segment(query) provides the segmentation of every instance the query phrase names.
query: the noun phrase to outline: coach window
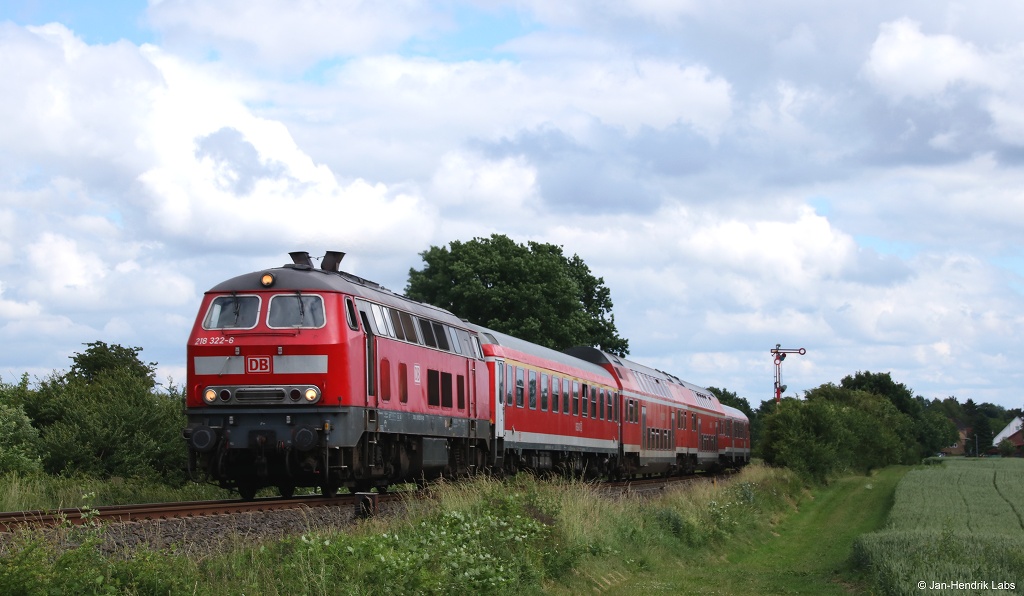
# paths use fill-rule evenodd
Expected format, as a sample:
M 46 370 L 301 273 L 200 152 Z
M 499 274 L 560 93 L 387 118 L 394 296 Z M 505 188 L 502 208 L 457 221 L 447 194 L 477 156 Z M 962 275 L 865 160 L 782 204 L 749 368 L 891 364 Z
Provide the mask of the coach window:
M 549 407 L 548 401 L 549 399 L 549 376 L 543 372 L 540 377 L 540 397 L 541 399 L 540 406 L 541 411 L 548 411 Z
M 597 411 L 598 393 L 597 388 L 591 387 L 590 396 L 590 417 L 596 419 L 597 417 Z
M 538 392 L 537 379 L 537 372 L 532 370 L 529 373 L 529 408 L 533 410 L 537 409 L 537 396 Z
M 605 404 L 606 394 L 604 388 L 600 388 L 597 393 L 598 405 L 598 419 L 605 420 Z
M 516 366 L 516 407 L 520 408 L 524 407 L 524 394 L 525 372 L 522 368 Z
M 385 401 L 390 401 L 391 397 L 391 387 L 390 364 L 389 360 L 386 357 L 380 360 L 380 390 L 381 398 Z
M 580 384 L 576 381 L 572 381 L 572 416 L 579 416 Z
M 617 395 L 613 391 L 609 390 L 608 395 L 608 404 L 609 418 L 618 423 L 618 417 L 617 406 L 618 402 Z
M 511 365 L 506 365 L 505 384 L 505 403 L 507 407 L 512 407 L 514 402 L 514 367 Z
M 588 402 L 589 404 L 589 388 L 587 384 L 582 384 L 580 394 L 580 406 L 581 416 L 585 418 L 588 417 L 589 409 Z
M 551 382 L 551 411 L 554 413 L 559 413 L 560 400 L 561 378 L 552 376 Z
M 401 403 L 408 403 L 408 376 L 406 363 L 399 363 L 399 373 L 398 378 L 399 388 L 399 398 Z
M 570 380 L 566 379 L 563 379 L 562 384 L 562 411 L 565 415 L 569 415 L 570 411 Z

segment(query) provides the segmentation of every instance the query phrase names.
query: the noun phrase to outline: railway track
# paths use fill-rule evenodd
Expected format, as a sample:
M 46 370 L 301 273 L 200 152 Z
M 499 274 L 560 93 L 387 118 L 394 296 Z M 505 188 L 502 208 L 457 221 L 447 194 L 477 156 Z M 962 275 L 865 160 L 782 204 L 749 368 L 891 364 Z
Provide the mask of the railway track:
M 30 511 L 0 512 L 0 531 L 8 532 L 18 527 L 29 526 L 55 526 L 64 524 L 79 525 L 90 523 L 119 523 L 150 520 L 163 520 L 192 518 L 206 516 L 265 512 L 318 507 L 351 507 L 362 513 L 373 513 L 377 505 L 400 499 L 400 493 L 387 493 L 378 495 L 343 495 L 332 498 L 296 498 L 290 499 L 264 498 L 251 501 L 229 500 L 140 504 Z
M 346 494 L 331 498 L 309 496 L 289 499 L 270 497 L 249 501 L 229 500 L 141 504 L 8 512 L 0 512 L 0 532 L 9 532 L 19 527 L 50 527 L 69 524 L 76 525 L 198 518 L 206 516 L 267 512 L 325 507 L 351 508 L 359 517 L 377 513 L 379 507 L 402 499 L 409 492 Z M 603 494 L 646 496 L 656 494 L 670 487 L 696 482 L 713 482 L 718 476 L 702 475 L 665 478 L 660 477 L 601 483 L 596 485 Z M 429 498 L 429 490 L 423 492 L 423 498 Z

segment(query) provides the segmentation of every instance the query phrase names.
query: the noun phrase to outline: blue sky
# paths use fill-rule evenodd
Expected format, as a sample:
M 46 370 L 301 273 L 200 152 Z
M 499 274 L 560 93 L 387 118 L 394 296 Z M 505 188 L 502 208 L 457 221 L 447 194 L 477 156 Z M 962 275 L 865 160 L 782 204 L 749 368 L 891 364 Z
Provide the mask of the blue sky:
M 772 395 L 773 366 L 769 351 L 776 343 L 806 347 L 809 353 L 783 367 L 791 395 L 858 371 L 888 372 L 926 398 L 956 397 L 1021 408 L 1024 352 L 1024 140 L 1024 38 L 1017 27 L 1024 10 L 1017 2 L 916 1 L 719 3 L 459 0 L 436 2 L 165 0 L 158 2 L 0 2 L 0 211 L 0 380 L 64 369 L 84 343 L 99 340 L 141 347 L 163 377 L 184 379 L 184 343 L 202 293 L 225 277 L 285 262 L 290 250 L 343 250 L 347 270 L 399 290 L 427 247 L 503 232 L 516 240 L 554 242 L 581 256 L 611 289 L 618 329 L 630 342 L 633 358 L 699 384 L 729 388 L 756 404 Z

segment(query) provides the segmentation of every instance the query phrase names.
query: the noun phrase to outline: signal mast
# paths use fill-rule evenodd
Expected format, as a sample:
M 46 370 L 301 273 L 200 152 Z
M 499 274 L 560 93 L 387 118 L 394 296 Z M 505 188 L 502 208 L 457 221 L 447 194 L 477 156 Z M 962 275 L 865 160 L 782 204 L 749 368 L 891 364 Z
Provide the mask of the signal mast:
M 788 348 L 783 349 L 780 344 L 776 344 L 776 348 L 769 350 L 775 357 L 774 361 L 775 367 L 775 384 L 774 382 L 776 404 L 780 403 L 782 394 L 788 387 L 782 384 L 781 380 L 781 363 L 787 356 L 787 354 L 794 353 L 801 355 L 807 354 L 805 348 L 792 349 Z

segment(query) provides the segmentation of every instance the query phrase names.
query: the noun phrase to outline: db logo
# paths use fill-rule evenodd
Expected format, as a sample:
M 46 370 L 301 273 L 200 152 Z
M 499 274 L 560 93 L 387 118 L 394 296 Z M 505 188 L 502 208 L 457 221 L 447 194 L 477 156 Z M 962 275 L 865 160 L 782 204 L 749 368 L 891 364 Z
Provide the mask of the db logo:
M 246 356 L 246 373 L 271 373 L 271 358 L 268 356 Z

